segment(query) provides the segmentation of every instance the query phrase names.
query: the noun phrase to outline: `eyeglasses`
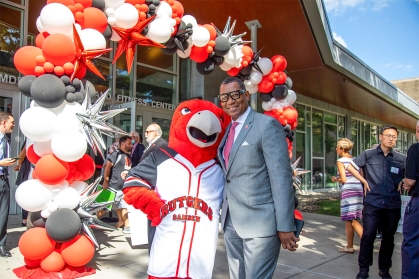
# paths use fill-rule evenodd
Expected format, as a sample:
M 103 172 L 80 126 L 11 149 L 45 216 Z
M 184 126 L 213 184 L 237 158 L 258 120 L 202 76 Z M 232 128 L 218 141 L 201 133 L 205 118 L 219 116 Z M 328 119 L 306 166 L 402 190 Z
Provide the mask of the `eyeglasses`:
M 149 130 L 151 131 L 146 131 L 145 134 L 147 134 L 155 131 L 153 130 Z
M 240 98 L 240 94 L 242 94 L 246 92 L 244 89 L 239 89 L 241 90 L 237 90 L 225 93 L 218 95 L 219 100 L 222 102 L 227 102 L 230 97 L 233 99 L 231 100 L 236 100 Z
M 396 140 L 397 140 L 398 137 L 393 135 L 387 134 L 383 134 L 383 136 L 389 139 Z

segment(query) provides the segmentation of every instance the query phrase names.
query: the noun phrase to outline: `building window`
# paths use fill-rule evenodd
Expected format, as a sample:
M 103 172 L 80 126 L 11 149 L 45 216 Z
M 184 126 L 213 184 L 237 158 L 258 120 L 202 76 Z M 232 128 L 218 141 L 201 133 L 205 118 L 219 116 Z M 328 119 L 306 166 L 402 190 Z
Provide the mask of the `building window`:
M 92 62 L 103 76 L 105 80 L 93 73 L 88 70 L 87 69 L 86 75 L 83 79 L 90 81 L 94 86 L 96 90 L 100 94 L 105 93 L 110 87 L 111 89 L 112 79 L 112 68 L 110 62 L 104 60 L 98 59 L 93 59 Z
M 142 64 L 146 64 L 155 67 L 169 71 L 176 71 L 176 67 L 177 55 L 175 54 L 171 55 L 167 55 L 162 52 L 160 48 L 155 47 L 151 47 L 137 46 L 137 62 Z
M 131 79 L 132 71 L 128 74 L 128 70 L 125 56 L 121 55 L 116 62 L 116 90 L 115 95 L 127 96 L 129 97 L 132 90 L 132 84 Z
M 141 66 L 137 66 L 136 91 L 136 97 L 142 99 L 146 102 L 150 103 L 154 101 L 162 102 L 163 103 L 176 104 L 176 84 L 177 76 L 173 74 L 168 73 L 145 67 Z

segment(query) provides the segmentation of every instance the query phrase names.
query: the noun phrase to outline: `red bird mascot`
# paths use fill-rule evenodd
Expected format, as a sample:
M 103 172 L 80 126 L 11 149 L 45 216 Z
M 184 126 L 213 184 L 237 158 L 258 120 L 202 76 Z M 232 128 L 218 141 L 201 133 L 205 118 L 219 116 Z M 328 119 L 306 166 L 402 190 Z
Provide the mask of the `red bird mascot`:
M 149 278 L 211 278 L 217 244 L 219 225 L 219 212 L 221 207 L 224 182 L 223 172 L 216 160 L 217 149 L 231 118 L 211 102 L 199 100 L 192 100 L 181 103 L 175 110 L 171 125 L 168 148 L 162 148 L 153 152 L 138 165 L 130 171 L 124 185 L 125 201 L 144 212 L 156 227 L 156 231 L 150 247 L 150 258 L 148 268 Z

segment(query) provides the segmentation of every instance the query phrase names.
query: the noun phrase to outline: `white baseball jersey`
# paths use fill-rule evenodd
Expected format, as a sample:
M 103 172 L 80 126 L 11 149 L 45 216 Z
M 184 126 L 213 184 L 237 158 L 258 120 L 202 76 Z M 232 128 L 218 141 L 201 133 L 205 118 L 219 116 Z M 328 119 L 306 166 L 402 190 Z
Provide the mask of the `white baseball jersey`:
M 219 212 L 221 206 L 224 183 L 224 178 L 222 170 L 215 160 L 211 160 L 200 165 L 196 168 L 186 159 L 170 148 L 163 148 L 153 152 L 131 171 L 125 183 L 124 187 L 140 186 L 154 189 L 166 203 L 161 209 L 162 222 L 156 229 L 151 248 L 148 270 L 148 274 L 157 277 L 175 277 L 199 279 L 212 277 L 212 273 L 218 237 Z

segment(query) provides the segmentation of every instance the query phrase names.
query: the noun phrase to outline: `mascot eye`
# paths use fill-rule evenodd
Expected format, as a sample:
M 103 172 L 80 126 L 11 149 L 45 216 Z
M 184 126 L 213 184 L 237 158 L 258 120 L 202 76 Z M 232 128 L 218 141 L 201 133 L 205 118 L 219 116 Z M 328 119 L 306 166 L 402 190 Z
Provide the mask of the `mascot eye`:
M 184 108 L 180 111 L 182 115 L 185 115 L 190 113 L 192 111 L 188 108 Z

